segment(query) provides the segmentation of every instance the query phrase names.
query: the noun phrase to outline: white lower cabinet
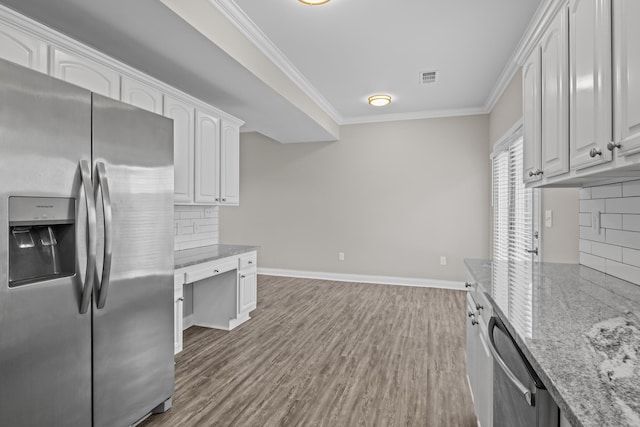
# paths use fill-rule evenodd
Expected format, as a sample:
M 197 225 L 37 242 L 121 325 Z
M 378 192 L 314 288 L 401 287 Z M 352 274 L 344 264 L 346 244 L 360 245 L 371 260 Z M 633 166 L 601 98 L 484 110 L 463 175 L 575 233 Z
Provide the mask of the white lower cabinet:
M 491 427 L 493 422 L 493 360 L 489 349 L 488 336 L 488 320 L 491 314 L 483 308 L 478 308 L 478 302 L 481 307 L 488 307 L 485 301 L 474 301 L 470 293 L 467 298 L 467 370 L 473 401 L 474 410 L 480 427 Z
M 239 259 L 238 282 L 238 315 L 240 318 L 245 312 L 248 316 L 248 313 L 256 308 L 257 302 L 257 284 L 256 251 L 244 256 Z
M 184 281 L 184 274 L 175 274 L 174 277 L 174 354 L 180 353 L 183 349 L 183 313 L 184 293 L 183 289 Z

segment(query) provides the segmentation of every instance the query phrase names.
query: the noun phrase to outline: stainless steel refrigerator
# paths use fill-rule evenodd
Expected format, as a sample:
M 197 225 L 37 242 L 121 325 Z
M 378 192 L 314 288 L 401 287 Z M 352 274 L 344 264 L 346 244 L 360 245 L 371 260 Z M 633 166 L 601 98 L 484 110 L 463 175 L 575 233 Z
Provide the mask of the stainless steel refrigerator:
M 173 334 L 173 121 L 92 93 L 62 81 L 0 60 L 0 291 L 0 426 L 129 426 L 153 411 L 162 411 L 170 408 L 174 379 Z

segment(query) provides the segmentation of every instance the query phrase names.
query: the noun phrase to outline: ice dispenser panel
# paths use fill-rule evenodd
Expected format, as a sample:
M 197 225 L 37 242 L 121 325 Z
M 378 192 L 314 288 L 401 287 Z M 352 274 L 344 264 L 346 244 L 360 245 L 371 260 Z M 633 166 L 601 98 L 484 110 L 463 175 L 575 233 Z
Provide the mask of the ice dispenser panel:
M 75 274 L 75 262 L 76 258 L 75 247 L 75 198 L 26 197 L 14 196 L 9 198 L 9 231 L 8 235 L 9 269 L 9 287 L 14 287 L 64 276 L 70 276 Z

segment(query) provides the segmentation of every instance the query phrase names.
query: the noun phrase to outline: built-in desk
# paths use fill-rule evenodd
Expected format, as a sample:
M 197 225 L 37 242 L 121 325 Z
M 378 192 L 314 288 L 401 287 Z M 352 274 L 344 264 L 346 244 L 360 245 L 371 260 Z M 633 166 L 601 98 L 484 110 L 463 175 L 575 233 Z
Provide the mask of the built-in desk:
M 175 337 L 174 341 L 175 353 L 182 351 L 183 309 L 183 286 L 191 283 L 193 287 L 193 325 L 226 330 L 231 330 L 251 318 L 249 312 L 256 308 L 257 298 L 257 246 L 221 245 L 213 245 L 204 247 L 176 251 L 174 256 L 175 264 L 174 284 L 175 292 L 175 323 L 174 327 Z

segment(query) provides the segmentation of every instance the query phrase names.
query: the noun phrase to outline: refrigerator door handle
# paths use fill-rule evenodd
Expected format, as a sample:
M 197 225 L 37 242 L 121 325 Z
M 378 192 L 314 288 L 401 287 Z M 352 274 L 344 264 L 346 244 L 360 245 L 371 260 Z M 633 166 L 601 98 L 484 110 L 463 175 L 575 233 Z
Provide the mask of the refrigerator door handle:
M 535 406 L 534 396 L 530 390 L 521 382 L 511 370 L 500 356 L 496 348 L 492 330 L 494 326 L 497 327 L 497 323 L 495 317 L 491 317 L 488 327 L 489 337 L 489 349 L 494 359 L 512 383 L 522 395 L 529 406 Z
M 95 199 L 94 199 L 89 162 L 86 160 L 80 160 L 79 164 L 80 168 L 82 183 L 85 196 L 87 211 L 88 242 L 87 251 L 86 273 L 82 292 L 80 308 L 80 315 L 87 312 L 90 304 L 96 267 L 96 254 L 97 250 L 96 239 L 96 233 L 97 223 Z
M 99 289 L 97 304 L 98 309 L 104 308 L 108 294 L 110 280 L 112 253 L 112 206 L 107 175 L 104 163 L 97 161 L 96 167 L 98 186 L 96 186 L 96 195 L 99 187 L 101 189 L 104 218 L 104 245 L 103 266 L 102 277 Z

